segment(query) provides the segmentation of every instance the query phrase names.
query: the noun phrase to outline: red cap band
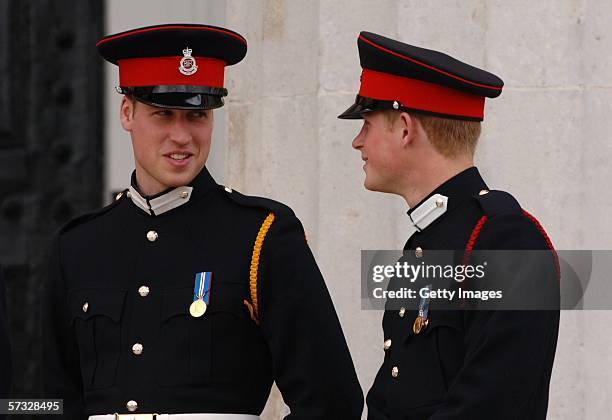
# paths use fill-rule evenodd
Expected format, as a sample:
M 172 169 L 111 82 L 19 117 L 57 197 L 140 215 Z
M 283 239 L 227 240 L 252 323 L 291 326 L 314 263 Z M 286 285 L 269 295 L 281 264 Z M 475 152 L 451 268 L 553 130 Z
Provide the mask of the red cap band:
M 452 115 L 472 118 L 483 119 L 485 99 L 484 97 L 467 93 L 440 85 L 414 79 L 371 70 L 363 69 L 361 79 L 359 95 L 374 99 L 392 101 L 398 101 L 403 107 L 440 114 Z
M 181 60 L 183 57 L 177 56 L 175 57 L 135 58 L 118 60 L 120 85 L 124 87 L 130 87 L 164 85 L 182 85 L 205 86 L 222 88 L 224 83 L 224 74 L 225 62 L 219 59 L 200 57 L 194 57 L 198 67 L 196 72 L 190 75 L 184 75 L 179 70 Z

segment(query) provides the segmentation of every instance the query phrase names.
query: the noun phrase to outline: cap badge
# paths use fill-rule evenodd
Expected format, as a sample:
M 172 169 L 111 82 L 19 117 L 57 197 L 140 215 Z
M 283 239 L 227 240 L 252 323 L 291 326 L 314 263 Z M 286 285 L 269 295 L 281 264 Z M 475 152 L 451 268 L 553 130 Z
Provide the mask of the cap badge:
M 195 58 L 191 56 L 192 50 L 188 47 L 183 50 L 183 56 L 180 61 L 179 70 L 181 74 L 188 76 L 195 74 L 197 72 L 198 68 Z

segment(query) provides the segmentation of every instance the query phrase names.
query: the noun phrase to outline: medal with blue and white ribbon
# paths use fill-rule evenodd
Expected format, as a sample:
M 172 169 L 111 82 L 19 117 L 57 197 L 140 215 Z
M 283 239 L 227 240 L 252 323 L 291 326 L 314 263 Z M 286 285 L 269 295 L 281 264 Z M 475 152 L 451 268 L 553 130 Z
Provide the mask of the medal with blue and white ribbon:
M 419 312 L 417 317 L 414 322 L 413 327 L 413 331 L 415 335 L 420 333 L 423 329 L 427 328 L 429 321 L 428 315 L 429 303 L 430 297 L 425 297 L 421 299 L 419 305 Z M 423 288 L 427 290 L 427 296 L 429 296 L 429 291 L 431 291 L 432 285 L 428 285 Z
M 210 297 L 210 289 L 212 274 L 212 272 L 201 272 L 196 274 L 194 289 L 194 300 L 190 307 L 190 314 L 194 317 L 201 317 L 206 312 Z

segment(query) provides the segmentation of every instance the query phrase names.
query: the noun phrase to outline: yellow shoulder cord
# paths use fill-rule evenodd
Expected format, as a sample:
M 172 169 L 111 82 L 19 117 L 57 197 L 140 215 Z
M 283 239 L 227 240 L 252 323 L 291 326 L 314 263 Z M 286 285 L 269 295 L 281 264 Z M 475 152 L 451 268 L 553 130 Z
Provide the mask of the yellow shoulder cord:
M 250 268 L 249 278 L 250 294 L 251 302 L 245 299 L 243 303 L 247 306 L 251 317 L 256 324 L 259 325 L 259 311 L 257 289 L 257 285 L 259 266 L 259 259 L 264 240 L 269 229 L 274 221 L 275 217 L 273 213 L 269 213 L 265 220 L 263 222 L 260 228 L 255 241 L 252 256 Z

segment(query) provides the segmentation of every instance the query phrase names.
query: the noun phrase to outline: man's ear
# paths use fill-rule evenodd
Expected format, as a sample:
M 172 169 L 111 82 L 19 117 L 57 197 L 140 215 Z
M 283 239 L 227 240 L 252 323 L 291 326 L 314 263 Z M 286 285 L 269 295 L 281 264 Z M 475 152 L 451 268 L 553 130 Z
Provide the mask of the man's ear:
M 411 145 L 415 138 L 417 133 L 418 125 L 416 119 L 409 114 L 405 112 L 401 112 L 398 119 L 396 123 L 398 125 L 397 129 L 401 131 L 401 143 L 403 147 Z
M 126 95 L 122 99 L 120 107 L 120 118 L 121 124 L 124 130 L 131 131 L 133 123 L 134 113 L 134 104 L 135 106 L 134 100 L 129 99 Z

